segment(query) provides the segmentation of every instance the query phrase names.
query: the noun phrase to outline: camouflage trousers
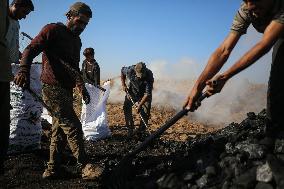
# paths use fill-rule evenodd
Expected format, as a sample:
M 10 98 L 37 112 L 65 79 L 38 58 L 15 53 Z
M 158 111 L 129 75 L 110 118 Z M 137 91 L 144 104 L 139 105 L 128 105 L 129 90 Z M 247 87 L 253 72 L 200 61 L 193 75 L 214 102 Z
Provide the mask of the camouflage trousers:
M 10 82 L 0 82 L 0 121 L 1 119 L 0 128 L 0 170 L 2 165 L 3 166 L 4 159 L 6 156 L 9 144 L 10 126 Z
M 267 99 L 267 117 L 269 121 L 273 125 L 277 126 L 281 126 L 283 131 L 284 129 L 284 125 L 282 126 L 281 125 L 284 121 L 284 86 L 282 81 L 282 77 L 284 74 L 284 39 L 279 39 L 274 46 L 272 56 L 272 61 L 270 75 L 268 86 Z
M 127 128 L 128 126 L 130 129 L 134 129 L 134 124 L 132 110 L 133 103 L 131 101 L 126 95 L 123 107 L 125 118 Z M 144 103 L 141 109 L 140 113 L 144 120 L 147 125 L 148 125 L 148 121 L 150 116 L 151 104 L 152 99 L 150 98 Z M 146 129 L 146 127 L 141 118 L 139 128 L 142 129 Z
M 86 157 L 84 147 L 83 135 L 82 126 L 74 110 L 73 105 L 73 89 L 65 89 L 58 85 L 51 85 L 43 84 L 42 91 L 43 95 L 43 99 L 47 105 L 51 108 L 56 115 L 52 117 L 52 126 L 50 146 L 50 156 L 48 164 L 48 169 L 56 169 L 61 163 L 60 159 L 61 154 L 64 149 L 65 145 L 65 140 L 63 140 L 66 136 L 68 144 L 75 158 L 77 159 L 78 163 L 86 164 Z

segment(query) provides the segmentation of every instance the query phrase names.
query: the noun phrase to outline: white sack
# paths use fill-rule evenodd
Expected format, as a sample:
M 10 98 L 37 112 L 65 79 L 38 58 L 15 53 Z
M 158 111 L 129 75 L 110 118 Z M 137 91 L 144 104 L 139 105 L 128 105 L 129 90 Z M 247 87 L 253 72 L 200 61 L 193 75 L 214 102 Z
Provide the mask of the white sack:
M 86 140 L 90 140 L 94 141 L 105 138 L 110 136 L 111 134 L 110 130 L 108 126 L 107 120 L 106 105 L 110 90 L 110 82 L 108 81 L 102 86 L 107 90 L 104 92 L 97 88 L 89 84 L 85 84 L 87 90 L 88 90 L 91 99 L 89 104 L 86 105 L 83 100 L 83 103 L 81 117 L 81 121 L 83 129 L 84 135 L 86 138 Z
M 37 149 L 40 149 L 41 135 L 41 124 L 42 104 L 35 99 L 30 93 L 17 86 L 12 82 L 10 83 L 11 89 L 10 95 L 11 99 L 11 104 L 12 108 L 10 112 L 11 113 L 10 134 L 10 144 L 8 153 L 15 153 L 29 151 Z M 31 77 L 30 86 L 33 91 L 39 95 L 41 95 L 41 81 L 40 83 L 41 64 L 32 64 L 31 69 Z M 13 75 L 17 73 L 19 68 L 19 64 L 12 64 Z

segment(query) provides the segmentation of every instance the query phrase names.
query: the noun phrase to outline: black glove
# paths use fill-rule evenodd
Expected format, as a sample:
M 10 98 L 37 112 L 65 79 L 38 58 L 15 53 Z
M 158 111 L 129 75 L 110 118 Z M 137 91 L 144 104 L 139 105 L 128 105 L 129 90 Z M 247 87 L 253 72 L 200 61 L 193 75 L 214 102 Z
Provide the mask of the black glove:
M 90 96 L 86 88 L 84 87 L 86 86 L 81 86 L 83 87 L 82 90 L 82 96 L 85 103 L 88 104 L 90 103 Z
M 20 87 L 25 88 L 29 88 L 30 86 L 30 70 L 25 66 L 21 66 L 19 72 L 15 75 L 14 79 L 14 83 Z

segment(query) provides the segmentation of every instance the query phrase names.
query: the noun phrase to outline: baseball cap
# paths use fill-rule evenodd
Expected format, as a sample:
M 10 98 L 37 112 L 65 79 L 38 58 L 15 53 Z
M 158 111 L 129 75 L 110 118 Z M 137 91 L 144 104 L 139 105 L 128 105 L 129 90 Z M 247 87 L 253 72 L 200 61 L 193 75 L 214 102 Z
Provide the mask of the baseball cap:
M 146 66 L 145 63 L 141 62 L 140 62 L 136 64 L 135 67 L 136 76 L 140 78 L 143 76 L 143 72 L 144 74 L 146 70 Z

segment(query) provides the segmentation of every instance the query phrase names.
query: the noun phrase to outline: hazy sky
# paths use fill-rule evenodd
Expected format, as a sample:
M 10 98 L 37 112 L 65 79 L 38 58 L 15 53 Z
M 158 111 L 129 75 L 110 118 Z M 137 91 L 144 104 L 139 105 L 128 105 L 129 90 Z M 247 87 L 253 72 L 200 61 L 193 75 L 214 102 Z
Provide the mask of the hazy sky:
M 222 41 L 228 33 L 234 16 L 242 0 L 127 0 L 81 0 L 92 7 L 93 13 L 93 17 L 86 29 L 81 36 L 83 45 L 82 49 L 89 47 L 95 48 L 96 55 L 95 56 L 101 67 L 102 75 L 103 78 L 108 78 L 119 75 L 121 67 L 125 65 L 131 65 L 141 61 L 146 62 L 149 66 L 158 64 L 171 75 L 180 75 L 185 79 L 197 76 L 205 65 L 210 55 L 214 50 Z M 74 0 L 33 0 L 35 7 L 35 11 L 28 16 L 26 20 L 21 21 L 21 30 L 33 36 L 37 34 L 44 25 L 54 22 L 66 22 L 65 14 L 69 6 L 75 2 Z M 266 56 L 255 65 L 240 75 L 239 77 L 245 77 L 255 82 L 267 82 L 270 62 L 270 56 Z M 232 55 L 227 64 L 230 65 L 262 36 L 250 28 L 248 35 L 244 36 Z M 172 66 L 181 70 L 176 69 L 171 70 Z

